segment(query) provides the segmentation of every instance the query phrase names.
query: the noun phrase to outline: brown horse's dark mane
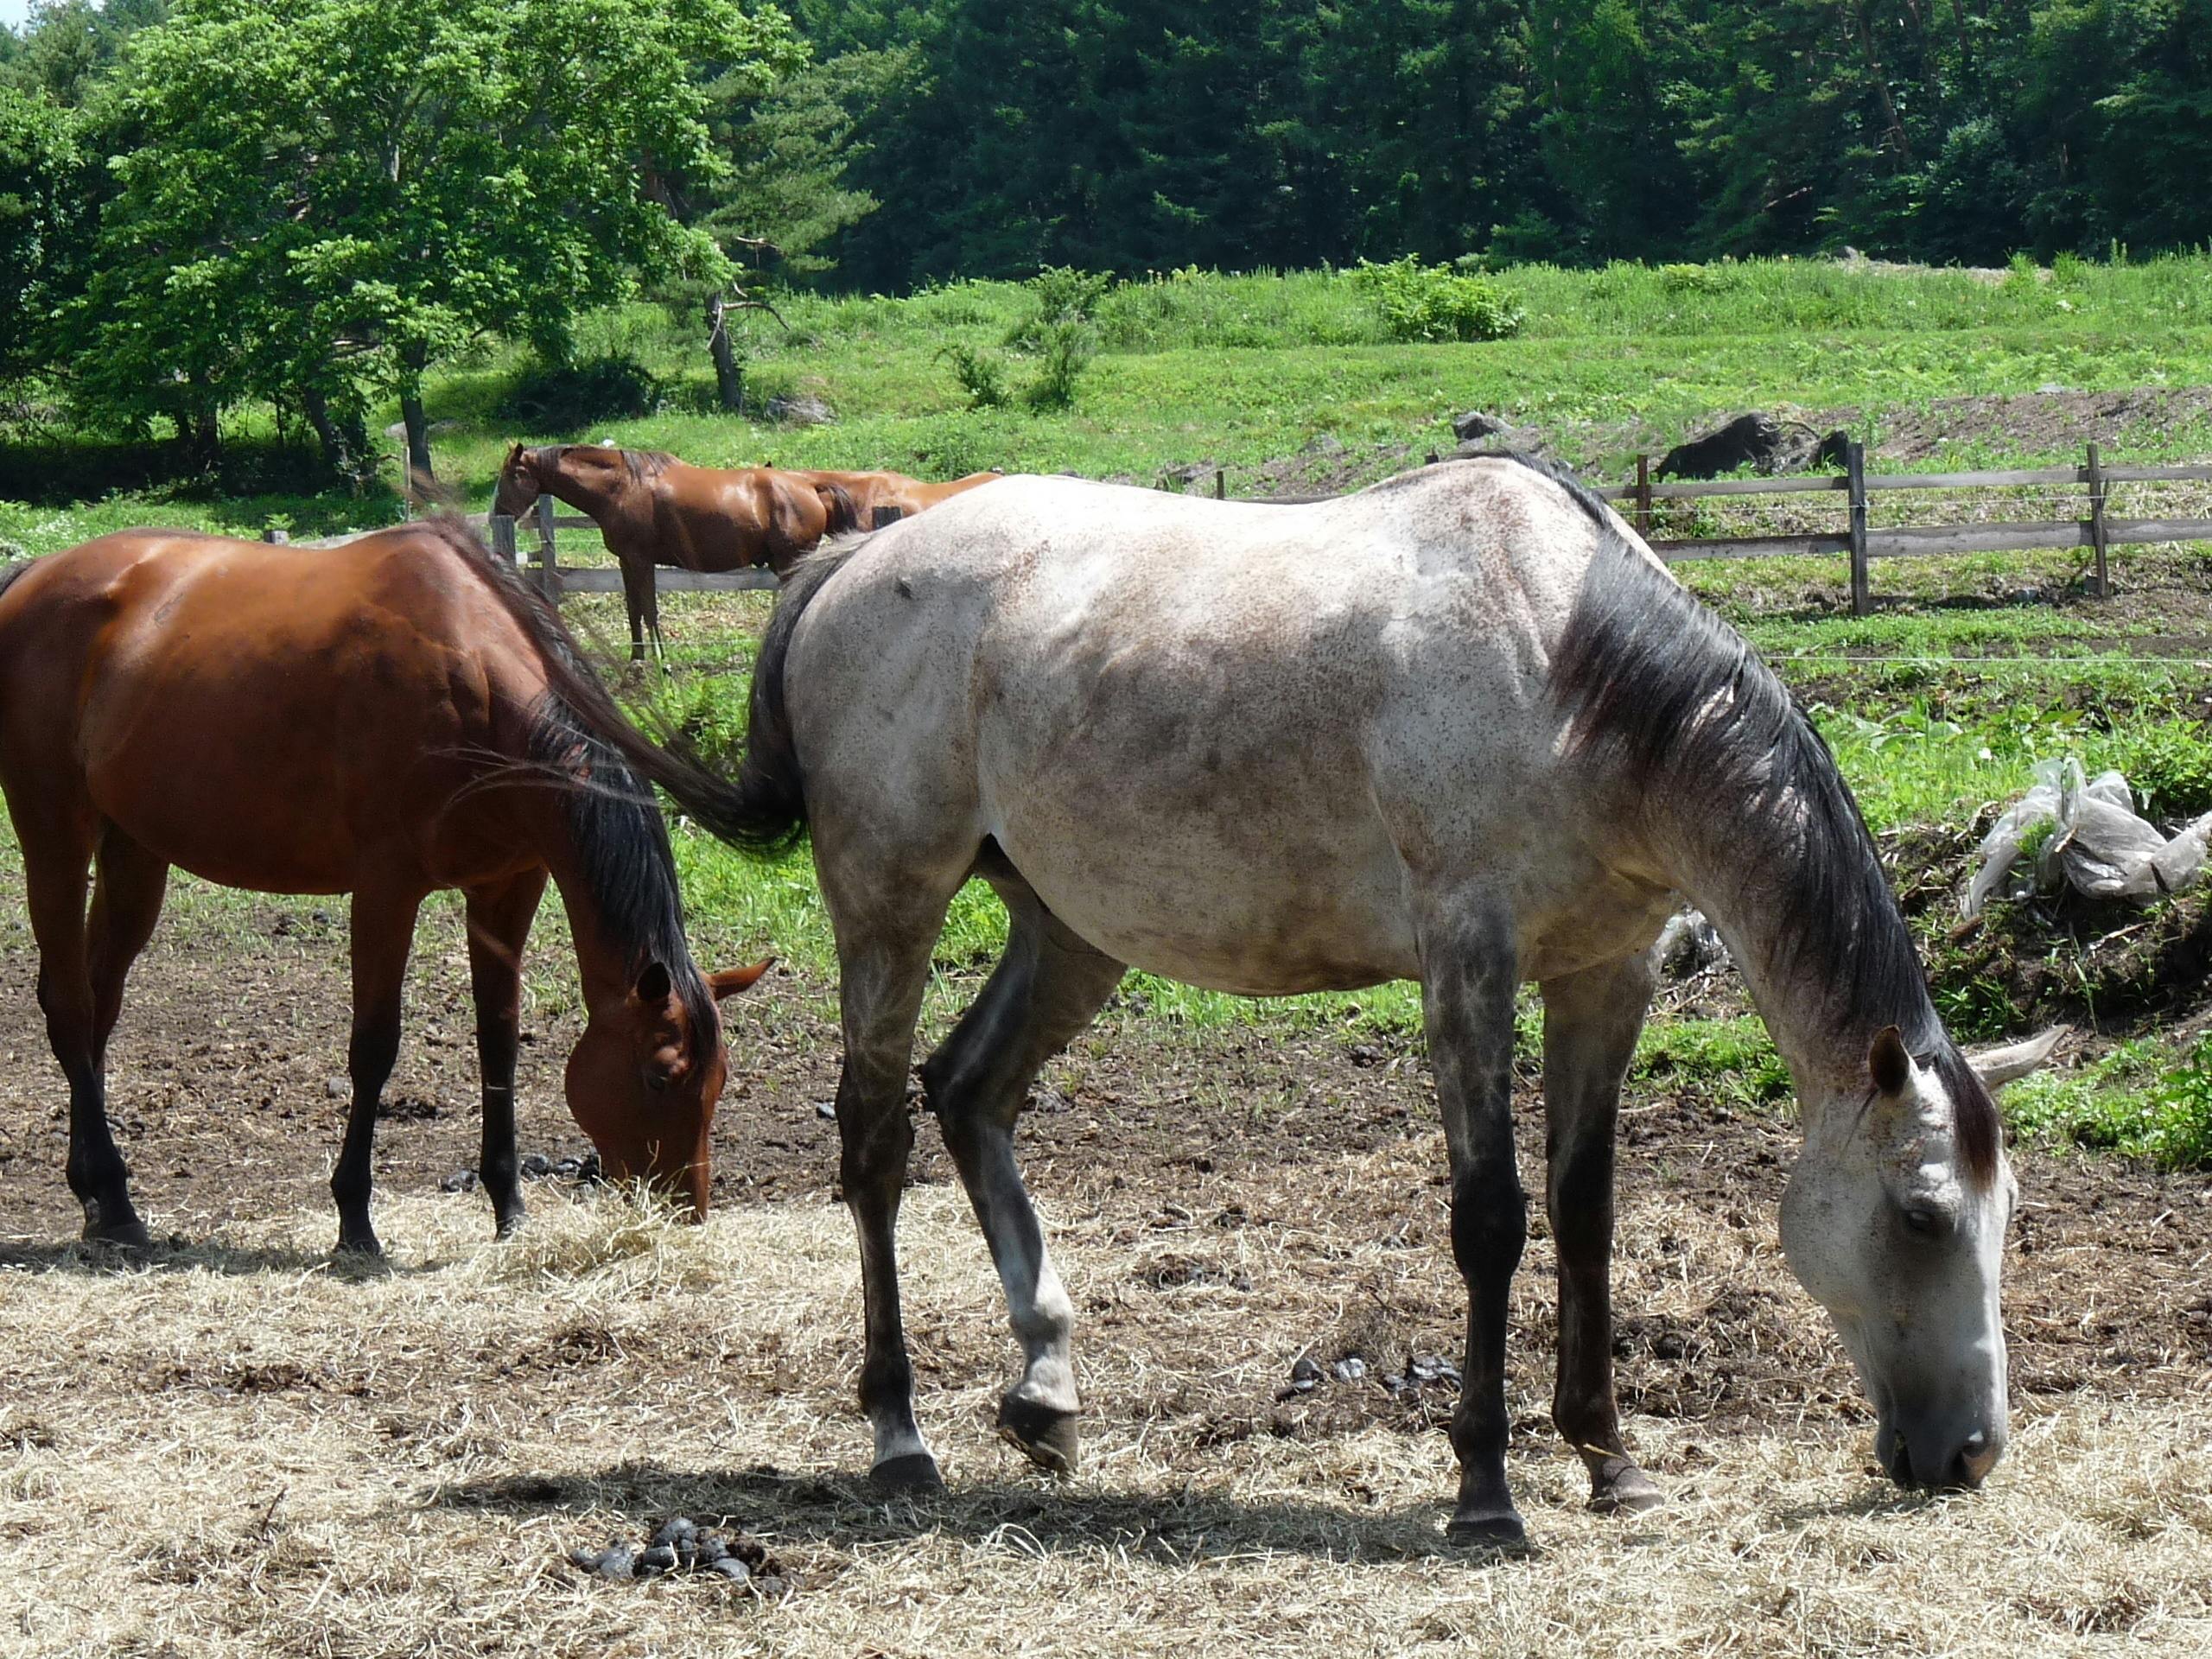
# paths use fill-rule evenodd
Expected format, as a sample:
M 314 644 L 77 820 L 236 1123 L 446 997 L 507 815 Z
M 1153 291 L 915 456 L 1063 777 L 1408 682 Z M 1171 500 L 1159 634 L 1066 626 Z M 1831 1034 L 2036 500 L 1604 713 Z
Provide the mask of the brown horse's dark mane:
M 712 995 L 690 953 L 671 844 L 651 784 L 665 772 L 680 776 L 698 763 L 664 753 L 635 728 L 589 666 L 576 639 L 549 602 L 481 541 L 465 522 L 441 514 L 405 527 L 435 539 L 477 575 L 535 647 L 547 680 L 547 690 L 531 710 L 529 760 L 513 768 L 514 780 L 541 784 L 556 778 L 566 789 L 569 822 L 586 883 L 610 933 L 630 950 L 632 978 L 655 960 L 666 967 L 696 1032 L 716 1031 Z
M 534 467 L 543 463 L 557 468 L 562 461 L 574 450 L 617 456 L 629 479 L 644 483 L 659 476 L 671 466 L 682 464 L 680 458 L 668 452 L 637 450 L 607 445 L 586 444 L 567 444 L 543 447 L 525 452 Z

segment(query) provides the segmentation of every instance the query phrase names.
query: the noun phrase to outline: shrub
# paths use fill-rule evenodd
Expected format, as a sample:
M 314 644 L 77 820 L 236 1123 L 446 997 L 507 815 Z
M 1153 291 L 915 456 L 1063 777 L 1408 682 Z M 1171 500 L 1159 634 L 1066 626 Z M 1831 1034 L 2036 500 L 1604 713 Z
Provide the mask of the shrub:
M 659 401 L 660 388 L 655 378 L 635 357 L 626 353 L 614 353 L 565 362 L 534 361 L 517 373 L 498 408 L 499 416 L 533 430 L 557 433 L 571 432 L 605 420 L 635 417 L 651 413 Z
M 1048 325 L 1042 332 L 1037 348 L 1039 372 L 1022 391 L 1023 401 L 1033 410 L 1058 410 L 1071 407 L 1079 379 L 1091 361 L 1093 352 L 1089 326 L 1078 321 L 1065 319 Z
M 951 364 L 955 378 L 969 397 L 969 407 L 978 410 L 1001 407 L 1008 399 L 1003 369 L 996 359 L 980 350 L 957 342 L 944 346 L 936 355 Z
M 2176 721 L 2132 728 L 2119 735 L 2113 763 L 2126 776 L 2148 816 L 2163 818 L 2190 818 L 2212 810 L 2212 745 L 2194 723 Z
M 2212 1034 L 2199 1039 L 2182 1064 L 2166 1073 L 2151 1091 L 2151 1108 L 2131 1149 L 2168 1168 L 2199 1168 L 2212 1166 Z
M 1484 276 L 1459 273 L 1447 267 L 1423 267 L 1415 254 L 1386 264 L 1363 263 L 1349 275 L 1374 304 L 1388 336 L 1398 340 L 1486 340 L 1507 338 L 1519 330 L 1525 317 L 1516 296 L 1507 288 Z

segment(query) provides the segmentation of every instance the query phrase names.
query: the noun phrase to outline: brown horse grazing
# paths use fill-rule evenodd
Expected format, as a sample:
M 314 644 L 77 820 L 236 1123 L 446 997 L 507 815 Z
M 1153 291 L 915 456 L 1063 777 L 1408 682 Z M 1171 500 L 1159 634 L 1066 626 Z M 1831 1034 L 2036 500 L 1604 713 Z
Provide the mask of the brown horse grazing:
M 808 480 L 819 489 L 842 489 L 855 504 L 862 526 L 874 527 L 878 509 L 893 508 L 898 518 L 910 518 L 954 496 L 997 480 L 1003 475 L 995 472 L 976 473 L 944 483 L 930 483 L 892 472 L 842 472 L 814 470 L 786 474 Z
M 588 1023 L 565 1069 L 568 1104 L 616 1179 L 642 1177 L 707 1206 L 709 1122 L 727 1069 L 716 1000 L 751 983 L 765 965 L 703 977 L 687 949 L 671 848 L 656 804 L 619 756 L 633 734 L 545 604 L 463 530 L 431 521 L 315 550 L 149 530 L 115 533 L 0 574 L 0 779 L 22 850 L 48 1037 L 71 1087 L 70 1185 L 85 1208 L 86 1238 L 145 1243 L 105 1114 L 104 1061 L 129 968 L 153 931 L 172 864 L 224 886 L 285 893 L 352 893 L 352 1108 L 333 1182 L 342 1250 L 378 1251 L 368 1207 L 378 1099 L 397 1058 L 404 972 L 419 904 L 436 888 L 464 892 L 484 1097 L 482 1175 L 503 1236 L 524 1217 L 514 1147 L 513 1090 L 523 945 L 549 877 L 560 887 L 574 933 Z M 88 922 L 86 867 L 97 868 Z
M 654 566 L 715 573 L 764 564 L 779 575 L 827 536 L 867 523 L 842 487 L 814 486 L 804 475 L 767 468 L 715 469 L 693 467 L 665 454 L 583 444 L 527 448 L 516 444 L 504 461 L 495 492 L 494 512 L 519 518 L 544 493 L 575 506 L 597 522 L 621 569 L 634 660 L 643 660 L 647 630 L 661 650 Z

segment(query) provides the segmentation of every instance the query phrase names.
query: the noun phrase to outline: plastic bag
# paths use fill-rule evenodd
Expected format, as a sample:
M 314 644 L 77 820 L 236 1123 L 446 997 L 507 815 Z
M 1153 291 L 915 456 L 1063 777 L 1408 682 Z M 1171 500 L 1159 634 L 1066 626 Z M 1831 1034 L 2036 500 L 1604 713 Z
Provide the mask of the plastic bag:
M 2045 891 L 2066 885 L 2094 899 L 2147 899 L 2176 890 L 2196 878 L 2206 862 L 2208 837 L 2212 837 L 2212 813 L 2169 839 L 2135 813 L 2133 793 L 2121 773 L 2110 770 L 2088 780 L 2079 760 L 2069 758 L 2037 762 L 2031 790 L 1999 818 L 1978 848 L 1980 866 L 1961 904 L 1961 914 L 1974 918 L 2012 874 L 2030 837 L 2041 824 L 2051 826 L 2036 856 L 2033 887 Z

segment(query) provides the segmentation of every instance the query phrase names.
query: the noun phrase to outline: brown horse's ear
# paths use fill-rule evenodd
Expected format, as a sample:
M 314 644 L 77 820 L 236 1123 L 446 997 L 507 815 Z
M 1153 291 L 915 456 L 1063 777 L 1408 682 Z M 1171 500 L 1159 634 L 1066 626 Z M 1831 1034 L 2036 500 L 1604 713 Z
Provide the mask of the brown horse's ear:
M 668 967 L 657 960 L 649 963 L 641 972 L 633 988 L 633 995 L 640 1003 L 649 1007 L 661 1007 L 668 1003 L 673 993 L 672 981 Z
M 715 971 L 707 977 L 714 999 L 719 1001 L 745 990 L 762 976 L 776 960 L 771 957 L 747 967 Z
M 512 467 L 521 460 L 524 451 L 524 447 L 518 441 L 511 446 L 504 464 L 506 467 Z
M 1883 1094 L 1894 1096 L 1904 1092 L 1911 1077 L 1912 1063 L 1898 1027 L 1893 1025 L 1883 1027 L 1875 1036 L 1870 1047 L 1869 1069 L 1873 1085 Z

